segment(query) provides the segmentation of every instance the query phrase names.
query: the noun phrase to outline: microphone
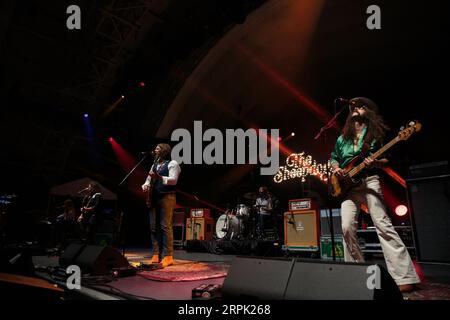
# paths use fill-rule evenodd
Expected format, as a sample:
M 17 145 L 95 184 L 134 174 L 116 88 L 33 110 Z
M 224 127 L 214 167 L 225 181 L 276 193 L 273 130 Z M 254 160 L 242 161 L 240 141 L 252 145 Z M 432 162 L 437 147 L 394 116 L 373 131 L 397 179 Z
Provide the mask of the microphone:
M 81 190 L 78 191 L 78 194 L 80 194 L 90 189 L 88 186 L 87 188 L 85 188 Z
M 354 102 L 348 99 L 342 98 L 336 98 L 335 101 L 335 103 L 340 103 L 345 104 L 352 105 L 356 104 Z
M 155 155 L 155 151 L 144 151 L 139 153 L 142 155 Z

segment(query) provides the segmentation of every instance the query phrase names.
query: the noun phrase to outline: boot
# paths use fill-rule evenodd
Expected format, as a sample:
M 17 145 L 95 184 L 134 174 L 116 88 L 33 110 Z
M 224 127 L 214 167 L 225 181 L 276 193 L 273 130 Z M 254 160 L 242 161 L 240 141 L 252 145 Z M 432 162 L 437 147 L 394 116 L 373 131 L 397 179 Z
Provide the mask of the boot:
M 173 260 L 173 256 L 166 256 L 162 259 L 161 263 L 163 268 L 167 267 L 168 266 L 173 265 L 174 261 Z
M 151 263 L 159 263 L 159 256 L 157 255 L 153 255 L 151 261 Z

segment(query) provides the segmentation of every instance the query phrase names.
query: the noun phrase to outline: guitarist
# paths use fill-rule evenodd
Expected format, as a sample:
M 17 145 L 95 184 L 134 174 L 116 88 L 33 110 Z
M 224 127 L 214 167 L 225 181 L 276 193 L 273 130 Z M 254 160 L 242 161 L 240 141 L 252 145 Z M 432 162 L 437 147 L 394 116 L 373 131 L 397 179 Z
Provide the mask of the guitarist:
M 91 181 L 88 186 L 80 192 L 86 192 L 81 205 L 81 213 L 77 220 L 80 224 L 81 229 L 83 234 L 86 239 L 88 244 L 94 244 L 98 226 L 102 223 L 103 203 L 103 197 L 100 186 L 98 183 Z
M 388 163 L 388 159 L 372 159 L 371 155 L 380 147 L 386 132 L 388 128 L 379 114 L 377 105 L 370 99 L 362 97 L 357 97 L 349 101 L 350 112 L 348 116 L 342 133 L 337 140 L 334 149 L 331 154 L 331 163 L 333 174 L 339 178 L 345 174 L 345 168 L 355 156 L 361 156 L 366 166 L 366 170 L 362 174 L 361 183 L 351 187 L 344 195 L 341 205 L 342 229 L 345 243 L 344 254 L 346 262 L 364 262 L 364 258 L 358 243 L 356 234 L 358 223 L 357 215 L 361 204 L 365 204 L 368 208 L 382 248 L 389 273 L 396 282 L 401 292 L 408 292 L 413 290 L 415 284 L 420 282 L 406 247 L 395 230 L 385 208 L 377 169 L 384 166 Z
M 142 190 L 148 193 L 149 201 L 147 203 L 150 207 L 150 218 L 152 249 L 152 263 L 161 263 L 162 267 L 166 267 L 173 264 L 173 211 L 176 204 L 176 186 L 181 170 L 179 164 L 174 160 L 170 160 L 171 148 L 168 144 L 161 143 L 157 145 L 154 151 L 155 158 L 155 162 L 151 169 L 145 182 L 142 186 Z

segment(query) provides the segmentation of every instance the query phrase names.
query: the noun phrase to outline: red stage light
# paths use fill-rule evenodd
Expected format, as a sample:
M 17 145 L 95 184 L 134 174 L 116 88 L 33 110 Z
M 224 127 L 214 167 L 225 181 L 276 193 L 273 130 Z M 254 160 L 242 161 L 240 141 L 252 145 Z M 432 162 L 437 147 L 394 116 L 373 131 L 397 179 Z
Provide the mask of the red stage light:
M 395 208 L 395 212 L 397 216 L 403 216 L 407 214 L 408 210 L 408 208 L 404 205 L 399 205 Z
M 110 137 L 107 139 L 111 142 L 113 142 L 115 140 L 111 137 Z
M 145 85 L 146 84 L 142 81 L 139 83 L 140 87 L 144 87 Z

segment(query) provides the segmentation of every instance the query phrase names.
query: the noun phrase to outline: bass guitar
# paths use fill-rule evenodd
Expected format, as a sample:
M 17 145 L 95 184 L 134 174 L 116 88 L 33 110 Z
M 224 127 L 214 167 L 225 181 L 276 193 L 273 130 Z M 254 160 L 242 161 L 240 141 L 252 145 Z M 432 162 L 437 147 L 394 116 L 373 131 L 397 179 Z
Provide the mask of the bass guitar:
M 330 180 L 330 192 L 333 197 L 339 198 L 345 196 L 349 189 L 360 183 L 361 179 L 361 173 L 367 167 L 362 157 L 357 156 L 351 160 L 351 162 L 345 167 L 341 176 L 337 176 L 336 174 L 331 175 Z M 385 152 L 399 141 L 406 140 L 415 132 L 421 131 L 421 123 L 412 121 L 408 127 L 400 130 L 397 136 L 381 148 L 370 157 L 374 160 L 378 158 Z

